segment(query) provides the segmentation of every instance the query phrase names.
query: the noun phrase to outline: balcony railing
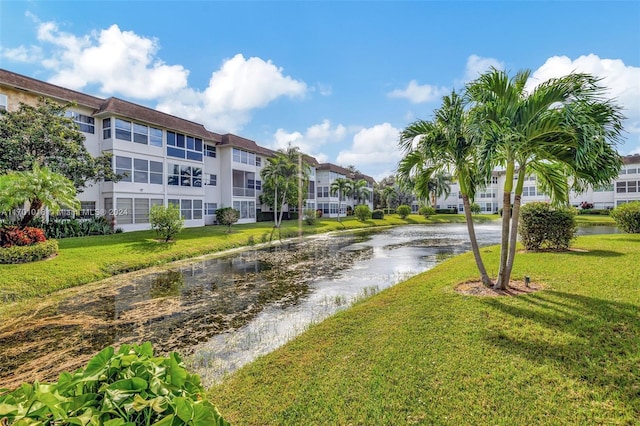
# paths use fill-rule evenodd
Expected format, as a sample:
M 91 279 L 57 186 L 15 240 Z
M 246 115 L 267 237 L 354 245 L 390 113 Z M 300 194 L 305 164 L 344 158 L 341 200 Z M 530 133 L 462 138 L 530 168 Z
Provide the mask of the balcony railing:
M 255 197 L 255 189 L 237 187 L 233 187 L 233 196 L 250 197 Z

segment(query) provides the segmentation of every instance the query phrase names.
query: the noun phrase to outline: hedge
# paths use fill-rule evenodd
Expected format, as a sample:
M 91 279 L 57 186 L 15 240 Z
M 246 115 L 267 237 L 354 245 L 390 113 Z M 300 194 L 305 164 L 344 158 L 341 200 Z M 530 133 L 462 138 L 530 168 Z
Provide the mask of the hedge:
M 44 259 L 58 252 L 58 244 L 57 240 L 52 239 L 29 246 L 14 246 L 7 248 L 0 248 L 0 264 L 10 264 L 25 263 Z

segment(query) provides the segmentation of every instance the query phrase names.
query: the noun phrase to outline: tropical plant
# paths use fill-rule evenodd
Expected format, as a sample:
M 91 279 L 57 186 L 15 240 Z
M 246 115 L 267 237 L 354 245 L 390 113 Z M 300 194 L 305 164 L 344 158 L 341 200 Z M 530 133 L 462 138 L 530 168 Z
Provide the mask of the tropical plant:
M 21 217 L 20 227 L 26 227 L 35 217 L 46 209 L 55 215 L 64 207 L 79 211 L 80 203 L 76 197 L 76 190 L 72 182 L 60 174 L 52 172 L 49 168 L 34 164 L 32 170 L 19 172 L 11 172 L 0 176 L 0 211 L 7 212 L 15 209 Z M 26 209 L 22 209 L 26 202 L 30 206 Z
M 427 187 L 428 191 L 431 196 L 431 207 L 436 208 L 436 203 L 438 198 L 442 196 L 447 197 L 450 195 L 451 191 L 451 185 L 450 187 L 451 177 L 447 174 L 440 171 L 436 171 L 427 182 Z
M 149 219 L 152 228 L 165 242 L 169 241 L 183 229 L 184 225 L 184 220 L 181 216 L 180 208 L 174 204 L 169 204 L 168 206 L 158 205 L 153 205 L 150 210 Z
M 87 150 L 84 144 L 84 136 L 70 117 L 65 116 L 66 111 L 72 104 L 63 106 L 50 99 L 41 98 L 35 107 L 23 104 L 15 111 L 4 111 L 0 120 L 0 174 L 32 170 L 36 166 L 45 167 L 71 180 L 77 191 L 86 186 L 87 182 L 96 182 L 104 179 L 115 180 L 119 179 L 113 170 L 110 153 L 104 152 L 100 157 L 93 157 Z
M 537 251 L 541 249 L 560 250 L 566 250 L 577 231 L 577 227 L 575 219 L 575 209 L 568 207 L 554 207 L 550 203 L 542 202 L 530 202 L 521 207 L 521 222 L 519 228 L 519 233 L 522 242 L 526 250 L 533 251 Z
M 306 162 L 302 161 L 302 155 L 298 148 L 290 145 L 287 149 L 278 151 L 275 156 L 267 159 L 267 163 L 260 173 L 263 180 L 261 201 L 274 209 L 274 225 L 277 229 L 281 226 L 285 205 L 297 205 L 303 190 L 307 189 L 310 168 Z
M 48 384 L 24 384 L 13 391 L 0 394 L 0 422 L 4 424 L 75 425 L 135 426 L 152 425 L 162 426 L 179 425 L 219 426 L 229 425 L 214 406 L 206 399 L 206 392 L 198 376 L 188 373 L 179 355 L 173 351 L 167 358 L 155 357 L 151 343 L 147 342 L 141 345 L 121 345 L 117 352 L 111 347 L 107 347 L 88 362 L 87 366 L 72 373 L 66 372 L 61 374 L 57 382 Z
M 610 212 L 611 217 L 615 220 L 619 229 L 627 233 L 640 233 L 640 201 L 635 201 L 627 203 L 618 206 Z
M 411 207 L 407 205 L 401 205 L 397 207 L 396 212 L 402 219 L 406 219 L 411 213 Z
M 417 196 L 423 199 L 428 197 L 430 190 L 429 183 L 435 174 L 449 175 L 458 182 L 473 254 L 483 285 L 490 286 L 492 281 L 486 271 L 480 252 L 475 232 L 470 206 L 478 189 L 487 183 L 482 179 L 478 169 L 478 157 L 477 142 L 471 129 L 468 113 L 465 111 L 463 98 L 453 91 L 450 95 L 444 96 L 442 106 L 434 112 L 434 117 L 431 121 L 419 120 L 413 123 L 403 130 L 400 137 L 400 146 L 405 154 L 398 167 L 399 178 L 404 184 L 413 186 Z
M 317 223 L 317 220 L 319 216 L 317 211 L 316 210 L 311 208 L 308 208 L 303 210 L 303 219 L 307 225 L 313 225 Z
M 368 205 L 359 205 L 355 207 L 355 211 L 354 214 L 359 221 L 363 222 L 369 219 L 371 219 L 372 215 L 372 213 Z
M 231 226 L 239 220 L 240 216 L 240 212 L 237 210 L 230 207 L 220 208 L 216 210 L 216 219 L 220 224 L 228 227 L 227 232 L 231 234 Z
M 470 208 L 472 214 L 477 214 L 481 213 L 481 207 L 480 205 L 476 203 L 472 203 L 469 208 Z
M 384 211 L 380 209 L 377 209 L 372 212 L 372 219 L 384 219 Z
M 330 187 L 330 191 L 331 195 L 337 194 L 339 202 L 338 203 L 338 210 L 337 221 L 340 222 L 340 215 L 342 203 L 344 197 L 350 194 L 351 187 L 350 180 L 343 178 L 337 178 L 331 183 Z
M 436 213 L 436 209 L 430 206 L 421 206 L 418 211 L 420 215 L 425 216 L 423 217 L 428 218 Z
M 361 203 L 368 199 L 370 191 L 367 185 L 367 181 L 363 179 L 357 180 L 349 180 L 349 187 L 348 192 L 353 199 L 357 203 Z
M 574 191 L 581 192 L 590 185 L 594 187 L 607 184 L 618 175 L 622 160 L 615 148 L 622 130 L 622 117 L 619 107 L 603 97 L 605 90 L 592 75 L 574 73 L 544 82 L 527 91 L 527 83 L 531 74 L 530 70 L 520 71 L 512 79 L 503 71 L 493 69 L 467 85 L 467 93 L 472 106 L 470 113 L 481 142 L 481 161 L 485 177 L 497 166 L 505 169 L 500 265 L 496 286 L 505 289 L 508 285 L 516 252 L 517 230 L 524 182 L 528 174 L 536 174 L 539 188 L 550 196 L 555 203 L 562 204 L 568 201 L 569 183 Z M 512 192 L 514 194 L 512 216 L 510 210 Z

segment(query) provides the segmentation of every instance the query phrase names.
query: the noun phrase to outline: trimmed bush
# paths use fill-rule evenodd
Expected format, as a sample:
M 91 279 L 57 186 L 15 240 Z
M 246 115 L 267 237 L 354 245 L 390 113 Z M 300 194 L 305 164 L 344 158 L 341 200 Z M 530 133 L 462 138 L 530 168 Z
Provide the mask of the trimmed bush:
M 161 237 L 166 243 L 170 240 L 182 230 L 184 226 L 184 220 L 181 216 L 180 208 L 174 204 L 170 204 L 169 206 L 157 205 L 153 205 L 150 210 L 149 219 L 152 229 L 156 231 L 157 235 Z
M 428 218 L 436 213 L 436 211 L 433 207 L 429 206 L 423 206 L 419 208 L 419 214 L 423 216 L 428 219 Z
M 236 210 L 231 207 L 227 207 L 225 208 L 220 208 L 216 210 L 216 218 L 219 223 L 228 227 L 227 232 L 230 233 L 231 231 L 231 226 L 239 220 L 240 216 L 240 211 Z
M 472 203 L 470 206 L 470 212 L 473 214 L 479 214 L 481 213 L 481 209 L 480 205 L 476 203 Z
M 181 425 L 222 426 L 229 425 L 214 406 L 206 399 L 206 393 L 199 376 L 188 373 L 178 354 L 173 352 L 166 358 L 154 357 L 152 345 L 148 342 L 141 345 L 122 345 L 117 352 L 111 347 L 106 348 L 89 361 L 86 367 L 73 373 L 63 372 L 56 383 L 46 384 L 24 384 L 12 392 L 0 394 L 1 417 L 8 424 L 58 424 L 125 425 L 138 426 L 154 424 L 159 425 Z
M 610 215 L 611 211 L 611 209 L 587 209 L 583 210 L 578 210 L 578 215 Z
M 443 208 L 439 209 L 436 209 L 435 212 L 437 214 L 456 214 L 458 213 L 458 209 L 456 208 Z
M 354 213 L 357 219 L 362 222 L 371 218 L 372 217 L 372 213 L 370 209 L 367 205 L 359 205 L 355 207 L 355 209 Z
M 533 251 L 544 249 L 557 250 L 566 250 L 569 246 L 577 231 L 577 227 L 575 219 L 576 214 L 574 208 L 555 208 L 548 203 L 542 202 L 532 202 L 526 204 L 521 207 L 519 230 L 519 234 L 522 242 L 526 250 Z
M 610 215 L 615 221 L 619 229 L 627 233 L 640 233 L 640 202 L 635 201 L 628 203 L 622 204 L 611 211 Z
M 48 240 L 31 245 L 25 246 L 17 246 L 17 245 L 6 248 L 0 248 L 0 264 L 12 264 L 32 262 L 44 259 L 58 252 L 58 242 L 53 239 Z
M 318 215 L 318 210 L 308 208 L 303 210 L 303 218 L 304 222 L 308 225 L 313 225 L 317 223 Z M 321 217 L 321 212 L 320 215 Z
M 411 207 L 407 205 L 400 205 L 396 210 L 396 212 L 402 219 L 406 219 L 411 213 Z
M 384 216 L 385 214 L 383 210 L 377 209 L 372 212 L 372 219 L 384 219 Z

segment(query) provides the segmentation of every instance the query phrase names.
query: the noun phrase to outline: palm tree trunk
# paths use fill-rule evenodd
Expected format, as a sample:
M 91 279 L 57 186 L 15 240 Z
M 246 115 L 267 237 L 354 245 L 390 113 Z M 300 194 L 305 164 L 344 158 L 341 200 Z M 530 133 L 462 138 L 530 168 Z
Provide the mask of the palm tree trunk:
M 20 223 L 20 228 L 24 228 L 31 222 L 42 207 L 43 203 L 41 199 L 36 198 L 31 200 L 30 201 L 29 209 L 25 213 Z
M 502 226 L 501 233 L 501 241 L 500 262 L 499 266 L 498 279 L 496 284 L 496 288 L 505 290 L 508 287 L 507 270 L 506 266 L 508 257 L 510 221 L 511 213 L 511 194 L 513 187 L 514 163 L 515 162 L 511 161 L 507 163 L 503 200 Z
M 274 206 L 274 225 L 277 229 L 278 226 L 277 209 L 278 198 L 277 193 L 277 184 L 275 189 Z
M 284 203 L 285 205 L 287 191 L 285 190 L 282 197 L 282 201 L 280 205 L 281 206 L 280 210 L 280 214 L 279 219 L 277 223 L 277 227 L 280 228 L 283 217 L 284 207 Z
M 521 204 L 521 194 L 515 193 L 514 199 L 513 212 L 513 216 L 511 220 L 511 231 L 510 238 L 508 259 L 506 268 L 505 277 L 507 284 L 510 280 L 510 278 L 513 267 L 515 256 L 517 241 L 517 234 L 519 218 L 519 212 Z
M 473 254 L 476 262 L 477 267 L 480 273 L 483 284 L 488 287 L 494 285 L 487 273 L 480 253 L 470 209 L 470 204 L 468 196 L 465 193 L 462 198 L 467 226 Z

